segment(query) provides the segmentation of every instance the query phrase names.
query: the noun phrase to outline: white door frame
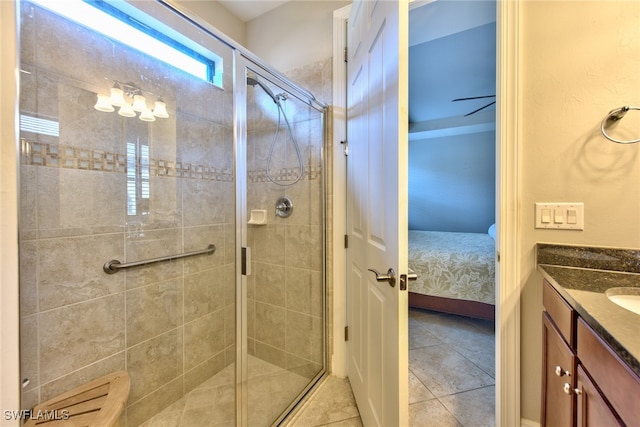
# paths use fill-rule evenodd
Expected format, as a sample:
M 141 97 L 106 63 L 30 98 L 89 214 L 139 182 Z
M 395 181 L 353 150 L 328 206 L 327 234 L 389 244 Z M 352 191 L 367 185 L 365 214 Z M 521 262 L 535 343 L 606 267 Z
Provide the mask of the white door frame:
M 516 426 L 521 424 L 520 403 L 520 290 L 518 248 L 518 228 L 519 220 L 518 197 L 520 182 L 519 171 L 520 115 L 519 102 L 519 12 L 519 1 L 496 1 L 497 11 L 496 32 L 497 54 L 496 173 L 496 212 L 497 230 L 496 241 L 501 262 L 497 262 L 496 323 L 496 424 Z M 347 344 L 344 339 L 344 328 L 346 324 L 346 270 L 343 244 L 345 232 L 346 192 L 345 186 L 346 174 L 343 148 L 339 142 L 346 140 L 346 68 L 343 61 L 346 42 L 345 21 L 348 17 L 350 5 L 334 12 L 333 71 L 333 189 L 332 194 L 333 212 L 333 351 L 330 369 L 334 375 L 344 378 L 347 374 Z

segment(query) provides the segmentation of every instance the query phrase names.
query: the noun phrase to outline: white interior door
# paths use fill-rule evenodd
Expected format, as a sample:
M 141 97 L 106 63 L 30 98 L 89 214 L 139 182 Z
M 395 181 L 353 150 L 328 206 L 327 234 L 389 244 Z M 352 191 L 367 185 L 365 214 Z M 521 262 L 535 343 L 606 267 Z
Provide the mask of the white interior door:
M 348 138 L 347 232 L 349 237 L 347 279 L 349 288 L 348 319 L 350 335 L 349 342 L 348 371 L 355 397 L 365 426 L 399 426 L 408 424 L 408 352 L 407 335 L 408 315 L 406 283 L 407 263 L 407 173 L 408 119 L 407 115 L 408 45 L 408 18 L 407 1 L 355 0 L 352 6 L 348 29 Z M 395 283 L 377 280 L 371 269 L 377 270 L 381 276 L 394 274 Z

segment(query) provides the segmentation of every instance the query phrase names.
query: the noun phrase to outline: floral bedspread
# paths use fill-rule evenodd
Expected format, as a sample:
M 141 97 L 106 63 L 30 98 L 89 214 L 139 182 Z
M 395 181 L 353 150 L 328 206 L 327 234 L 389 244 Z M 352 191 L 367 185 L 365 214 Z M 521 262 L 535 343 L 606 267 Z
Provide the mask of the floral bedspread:
M 481 302 L 495 305 L 495 242 L 489 234 L 481 233 L 469 233 L 422 231 L 410 230 L 408 234 L 409 248 L 409 267 L 418 275 L 418 279 L 409 283 L 409 291 L 422 294 Z

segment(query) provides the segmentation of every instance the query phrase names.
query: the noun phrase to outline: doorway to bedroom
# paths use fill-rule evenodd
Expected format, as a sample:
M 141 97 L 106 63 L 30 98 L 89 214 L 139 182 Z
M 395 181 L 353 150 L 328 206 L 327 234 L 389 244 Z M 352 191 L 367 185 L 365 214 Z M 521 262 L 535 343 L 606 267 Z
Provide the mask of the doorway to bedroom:
M 409 284 L 409 416 L 414 425 L 429 413 L 430 422 L 437 418 L 438 424 L 457 423 L 464 425 L 495 425 L 495 301 L 496 291 L 495 268 L 496 172 L 496 1 L 440 1 L 411 5 L 409 21 L 409 211 L 409 267 L 417 273 L 418 280 Z

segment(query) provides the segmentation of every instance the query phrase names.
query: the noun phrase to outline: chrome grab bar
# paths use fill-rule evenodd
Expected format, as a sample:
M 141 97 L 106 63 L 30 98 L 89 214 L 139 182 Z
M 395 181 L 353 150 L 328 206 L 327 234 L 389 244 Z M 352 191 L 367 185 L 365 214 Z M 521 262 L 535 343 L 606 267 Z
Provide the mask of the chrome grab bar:
M 203 254 L 212 254 L 216 251 L 216 247 L 214 244 L 210 244 L 206 249 L 184 253 L 176 255 L 173 255 L 134 262 L 126 263 L 122 263 L 117 260 L 111 260 L 105 263 L 103 267 L 104 272 L 108 274 L 114 274 L 121 269 L 132 268 L 165 261 L 169 261 Z

